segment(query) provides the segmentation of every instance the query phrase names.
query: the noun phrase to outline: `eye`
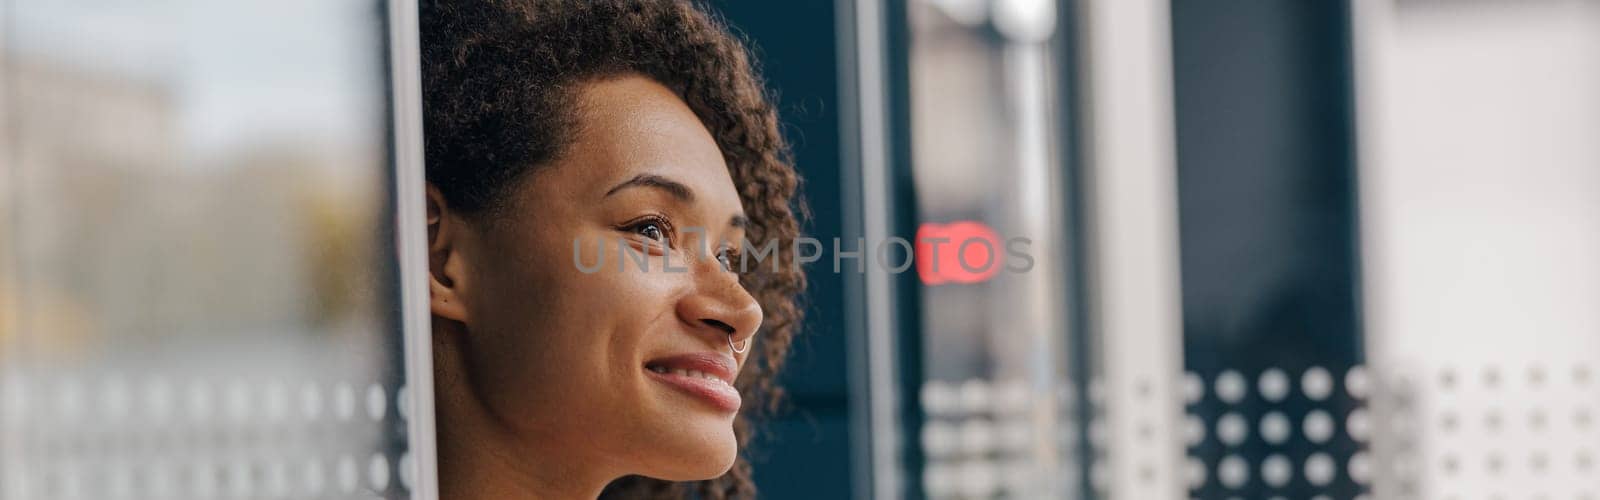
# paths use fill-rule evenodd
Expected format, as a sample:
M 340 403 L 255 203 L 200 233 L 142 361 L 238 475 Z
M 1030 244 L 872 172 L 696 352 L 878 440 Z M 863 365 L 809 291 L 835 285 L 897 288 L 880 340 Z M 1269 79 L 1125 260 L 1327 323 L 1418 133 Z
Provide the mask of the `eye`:
M 659 244 L 664 247 L 670 246 L 673 231 L 671 223 L 662 216 L 647 216 L 618 226 L 619 230 L 641 236 L 653 243 Z
M 635 232 L 649 239 L 656 241 L 661 241 L 665 239 L 665 235 L 663 230 L 658 223 L 651 222 L 640 223 L 635 229 Z
M 716 253 L 716 258 L 722 266 L 724 270 L 730 272 L 734 271 L 734 262 L 739 260 L 739 254 L 731 248 L 724 248 Z

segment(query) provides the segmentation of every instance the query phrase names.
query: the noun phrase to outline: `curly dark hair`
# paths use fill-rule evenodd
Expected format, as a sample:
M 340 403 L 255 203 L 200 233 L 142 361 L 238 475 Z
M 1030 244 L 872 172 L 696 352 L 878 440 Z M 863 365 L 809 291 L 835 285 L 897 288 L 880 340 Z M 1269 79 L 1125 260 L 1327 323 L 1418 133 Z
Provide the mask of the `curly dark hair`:
M 744 45 L 715 17 L 686 0 L 443 0 L 423 3 L 420 25 L 427 180 L 438 188 L 448 203 L 470 215 L 494 217 L 505 207 L 507 190 L 518 178 L 560 157 L 573 140 L 577 89 L 589 81 L 634 74 L 646 76 L 674 91 L 699 118 L 719 146 L 750 222 L 745 236 L 757 249 L 776 241 L 778 266 L 759 265 L 741 275 L 741 282 L 760 304 L 765 316 L 758 345 L 737 385 L 747 402 L 733 424 L 741 454 L 729 472 L 718 478 L 681 484 L 630 475 L 609 485 L 601 498 L 699 498 L 709 500 L 752 498 L 756 494 L 746 447 L 753 431 L 752 421 L 776 412 L 783 393 L 775 381 L 803 314 L 798 301 L 807 281 L 795 262 L 794 249 L 804 208 L 796 197 L 799 181 L 773 105 Z

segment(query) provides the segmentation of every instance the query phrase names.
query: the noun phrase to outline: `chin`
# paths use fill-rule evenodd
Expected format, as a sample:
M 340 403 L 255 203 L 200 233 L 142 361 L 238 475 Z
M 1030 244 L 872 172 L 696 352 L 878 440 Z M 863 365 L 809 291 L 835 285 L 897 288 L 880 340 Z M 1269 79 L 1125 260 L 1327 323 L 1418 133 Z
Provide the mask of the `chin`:
M 657 454 L 654 461 L 657 465 L 652 472 L 643 475 L 670 481 L 692 481 L 712 479 L 721 476 L 731 469 L 737 458 L 738 446 L 730 424 L 724 420 L 713 428 L 710 422 L 702 424 L 697 422 L 693 427 L 701 427 L 695 432 L 686 432 L 682 428 L 674 430 L 676 438 L 663 443 L 660 449 L 665 452 Z

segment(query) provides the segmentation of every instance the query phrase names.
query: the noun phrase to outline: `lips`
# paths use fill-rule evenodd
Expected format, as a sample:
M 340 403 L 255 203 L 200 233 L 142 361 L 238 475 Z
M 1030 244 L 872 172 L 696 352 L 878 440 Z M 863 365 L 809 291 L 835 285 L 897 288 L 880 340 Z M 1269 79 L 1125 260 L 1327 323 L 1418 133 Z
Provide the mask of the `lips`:
M 734 412 L 738 410 L 742 402 L 737 389 L 732 386 L 735 373 L 735 362 L 727 356 L 713 353 L 688 353 L 649 360 L 645 366 L 647 375 L 652 378 L 724 412 Z

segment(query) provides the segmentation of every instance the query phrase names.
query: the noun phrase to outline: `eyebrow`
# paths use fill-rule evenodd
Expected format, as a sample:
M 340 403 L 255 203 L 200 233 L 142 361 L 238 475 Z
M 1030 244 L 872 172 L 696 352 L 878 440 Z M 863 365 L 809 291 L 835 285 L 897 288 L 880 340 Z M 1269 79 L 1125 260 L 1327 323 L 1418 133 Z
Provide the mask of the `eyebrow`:
M 693 190 L 683 183 L 655 174 L 644 173 L 635 176 L 614 186 L 605 193 L 603 197 L 608 197 L 620 191 L 632 188 L 654 188 L 662 190 L 685 203 L 692 203 L 695 198 Z M 736 214 L 730 218 L 729 225 L 734 228 L 747 229 L 751 221 L 746 215 Z
M 603 198 L 608 197 L 622 190 L 639 187 L 649 187 L 663 190 L 683 202 L 690 203 L 695 199 L 692 189 L 682 183 L 654 174 L 639 174 L 613 187 L 607 191 Z

